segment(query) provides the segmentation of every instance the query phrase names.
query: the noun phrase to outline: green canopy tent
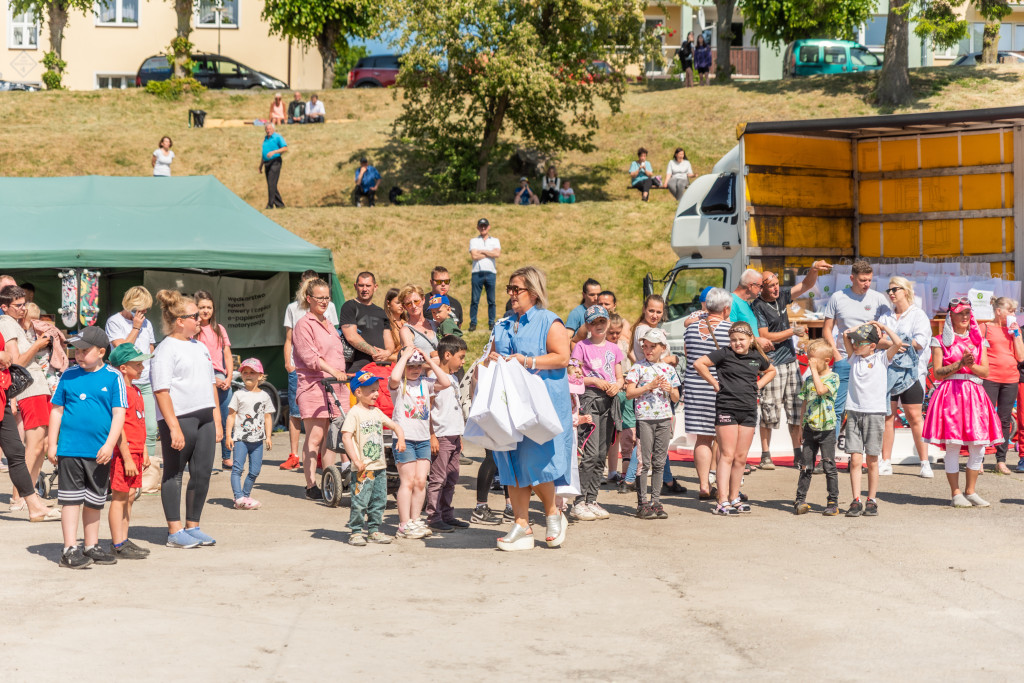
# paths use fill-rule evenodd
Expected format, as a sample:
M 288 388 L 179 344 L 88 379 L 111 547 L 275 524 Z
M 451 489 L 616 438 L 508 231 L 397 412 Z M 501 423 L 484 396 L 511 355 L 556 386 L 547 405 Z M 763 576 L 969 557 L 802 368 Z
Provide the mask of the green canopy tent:
M 56 271 L 68 268 L 88 268 L 101 271 L 98 326 L 119 309 L 122 296 L 127 287 L 142 284 L 144 270 L 188 272 L 262 280 L 283 272 L 289 273 L 293 292 L 301 272 L 311 268 L 330 278 L 333 299 L 338 307 L 345 300 L 336 276 L 331 252 L 306 242 L 251 207 L 212 176 L 153 178 L 89 176 L 58 178 L 0 178 L 0 223 L 3 239 L 0 243 L 0 273 L 10 273 L 21 283 L 28 281 L 36 287 L 36 301 L 46 312 L 55 313 L 60 304 L 60 283 Z M 243 351 L 262 358 L 276 384 L 284 380 L 281 348 L 253 348 Z

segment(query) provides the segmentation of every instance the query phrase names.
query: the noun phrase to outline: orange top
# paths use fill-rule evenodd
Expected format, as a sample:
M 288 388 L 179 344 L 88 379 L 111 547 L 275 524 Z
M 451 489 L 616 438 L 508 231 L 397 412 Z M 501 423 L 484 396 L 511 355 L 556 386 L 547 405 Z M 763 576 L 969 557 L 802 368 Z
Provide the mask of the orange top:
M 988 356 L 990 370 L 987 379 L 994 382 L 1003 383 L 1018 383 L 1020 376 L 1014 351 L 1014 336 L 1004 327 L 991 323 L 984 323 L 982 327 L 985 338 L 989 343 Z

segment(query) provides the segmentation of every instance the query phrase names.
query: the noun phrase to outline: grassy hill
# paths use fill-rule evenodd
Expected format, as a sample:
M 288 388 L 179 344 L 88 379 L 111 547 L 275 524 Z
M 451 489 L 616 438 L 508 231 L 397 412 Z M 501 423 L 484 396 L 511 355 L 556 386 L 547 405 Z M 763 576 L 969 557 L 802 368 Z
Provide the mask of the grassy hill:
M 426 281 L 431 267 L 440 262 L 453 271 L 456 295 L 469 306 L 468 244 L 477 218 L 486 214 L 503 243 L 503 272 L 526 263 L 538 264 L 549 272 L 553 309 L 563 312 L 577 303 L 580 282 L 591 275 L 622 295 L 622 312 L 631 317 L 638 313 L 640 279 L 647 270 L 664 273 L 676 260 L 667 242 L 674 202 L 662 191 L 644 206 L 627 187 L 626 167 L 640 145 L 648 148 L 656 171 L 662 173 L 674 147 L 685 147 L 698 173 L 705 173 L 735 142 L 735 126 L 739 122 L 879 114 L 867 101 L 875 81 L 872 73 L 685 90 L 672 81 L 631 87 L 620 115 L 603 114 L 594 153 L 567 153 L 559 162 L 560 176 L 574 180 L 579 205 L 520 208 L 508 205 L 379 207 L 373 210 L 351 208 L 348 198 L 358 158 L 365 153 L 384 175 L 383 187 L 415 185 L 421 179 L 402 146 L 390 140 L 391 124 L 401 109 L 397 91 L 339 90 L 322 93 L 330 121 L 327 125 L 287 127 L 282 131 L 290 146 L 279 188 L 289 208 L 269 213 L 274 220 L 312 242 L 332 249 L 343 284 L 361 269 L 373 269 L 384 286 Z M 162 134 L 174 138 L 174 174 L 212 174 L 257 209 L 265 205 L 265 182 L 257 171 L 262 130 L 255 126 L 188 129 L 187 110 L 204 108 L 209 119 L 251 120 L 266 116 L 271 96 L 265 92 L 207 92 L 197 101 L 167 103 L 138 90 L 90 92 L 0 93 L 0 173 L 13 176 L 110 175 L 149 175 L 151 154 Z M 987 68 L 938 68 L 915 70 L 913 80 L 917 100 L 909 110 L 975 108 L 1018 103 L 1024 94 L 1020 70 L 1008 66 Z M 503 162 L 492 171 L 509 197 L 516 178 Z

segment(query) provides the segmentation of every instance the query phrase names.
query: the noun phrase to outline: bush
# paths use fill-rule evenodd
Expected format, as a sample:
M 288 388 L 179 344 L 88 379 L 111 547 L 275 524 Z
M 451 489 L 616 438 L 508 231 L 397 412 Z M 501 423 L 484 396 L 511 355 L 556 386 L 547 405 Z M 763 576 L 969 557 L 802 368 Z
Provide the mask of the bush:
M 149 81 L 145 87 L 146 92 L 150 93 L 169 101 L 176 101 L 181 99 L 184 94 L 189 93 L 195 96 L 199 95 L 206 91 L 206 87 L 199 83 L 196 79 L 191 77 L 181 78 L 173 78 L 163 81 Z
M 56 52 L 52 50 L 44 54 L 42 62 L 46 70 L 42 76 L 42 79 L 48 90 L 58 90 L 63 88 L 62 83 L 62 76 L 67 66 L 67 62 L 61 59 L 57 56 Z

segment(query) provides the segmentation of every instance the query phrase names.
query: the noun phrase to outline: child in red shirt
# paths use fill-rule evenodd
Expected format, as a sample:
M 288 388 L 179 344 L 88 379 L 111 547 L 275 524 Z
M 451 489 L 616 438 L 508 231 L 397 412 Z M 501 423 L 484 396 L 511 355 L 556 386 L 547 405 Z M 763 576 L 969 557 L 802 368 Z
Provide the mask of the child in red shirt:
M 123 430 L 117 445 L 117 452 L 111 460 L 111 502 L 108 519 L 112 542 L 111 552 L 119 559 L 145 559 L 151 551 L 138 546 L 128 539 L 129 525 L 134 492 L 142 486 L 142 471 L 150 466 L 150 462 L 145 446 L 146 439 L 145 406 L 140 390 L 134 386 L 133 381 L 139 379 L 143 370 L 143 361 L 149 359 L 152 355 L 141 353 L 133 344 L 124 343 L 117 346 L 110 355 L 109 363 L 123 375 L 126 387 L 128 403 Z

